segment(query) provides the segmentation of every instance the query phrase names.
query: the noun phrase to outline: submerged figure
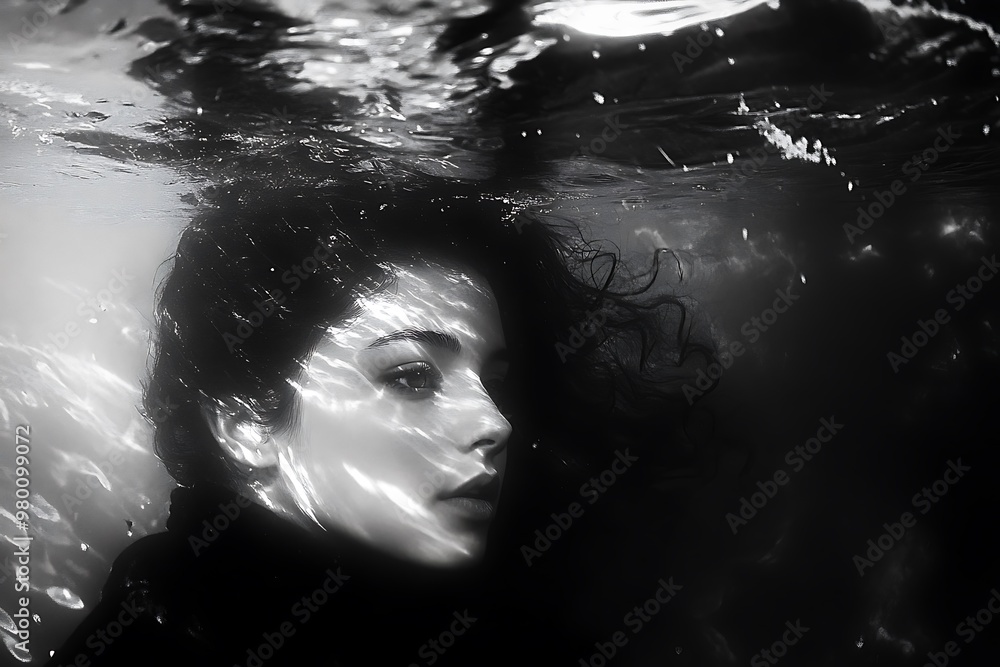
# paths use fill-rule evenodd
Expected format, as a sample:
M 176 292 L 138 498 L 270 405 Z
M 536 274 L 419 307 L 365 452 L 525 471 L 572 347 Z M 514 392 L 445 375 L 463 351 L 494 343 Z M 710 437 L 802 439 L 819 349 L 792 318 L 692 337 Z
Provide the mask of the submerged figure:
M 686 343 L 685 308 L 675 297 L 647 294 L 655 269 L 638 288 L 621 289 L 617 257 L 576 244 L 555 228 L 523 213 L 515 216 L 503 199 L 452 186 L 450 192 L 409 191 L 375 204 L 313 189 L 231 188 L 183 233 L 170 273 L 158 294 L 156 353 L 145 396 L 147 406 L 176 405 L 155 427 L 156 452 L 176 481 L 166 532 L 139 539 L 117 558 L 99 604 L 48 664 L 55 665 L 460 665 L 558 664 L 586 643 L 547 612 L 544 589 L 531 582 L 517 546 L 560 485 L 559 466 L 580 466 L 655 422 L 660 429 L 683 401 L 679 387 L 693 375 L 689 365 L 712 355 L 708 348 Z

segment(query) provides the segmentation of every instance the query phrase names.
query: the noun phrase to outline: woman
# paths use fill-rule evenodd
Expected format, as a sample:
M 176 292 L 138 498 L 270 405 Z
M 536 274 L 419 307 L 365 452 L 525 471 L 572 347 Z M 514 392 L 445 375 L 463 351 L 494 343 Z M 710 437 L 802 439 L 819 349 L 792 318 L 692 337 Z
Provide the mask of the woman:
M 269 189 L 259 184 L 228 188 L 184 233 L 158 302 L 157 350 L 145 398 L 148 411 L 175 406 L 156 421 L 155 450 L 179 485 L 172 496 L 167 532 L 142 538 L 117 558 L 100 603 L 49 664 L 345 665 L 518 664 L 574 663 L 572 651 L 587 644 L 550 613 L 543 584 L 532 580 L 517 550 L 577 471 L 585 472 L 643 433 L 681 424 L 682 387 L 712 352 L 687 340 L 686 310 L 677 298 L 650 293 L 657 266 L 636 285 L 609 253 L 597 252 L 538 219 L 514 212 L 507 200 L 453 185 L 394 193 L 388 200 L 308 188 Z M 661 460 L 684 448 L 658 447 Z

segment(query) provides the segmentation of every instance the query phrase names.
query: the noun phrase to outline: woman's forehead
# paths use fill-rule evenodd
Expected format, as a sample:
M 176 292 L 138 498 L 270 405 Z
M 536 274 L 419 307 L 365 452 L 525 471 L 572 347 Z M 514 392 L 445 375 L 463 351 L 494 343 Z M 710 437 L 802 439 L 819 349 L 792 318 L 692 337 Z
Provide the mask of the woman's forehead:
M 372 344 L 375 340 L 401 330 L 421 330 L 445 333 L 457 337 L 462 345 L 489 348 L 503 347 L 502 323 L 494 294 L 485 278 L 471 268 L 451 263 L 420 262 L 390 265 L 396 280 L 385 290 L 359 300 L 360 312 L 349 324 L 330 329 L 330 336 L 338 343 L 352 347 Z

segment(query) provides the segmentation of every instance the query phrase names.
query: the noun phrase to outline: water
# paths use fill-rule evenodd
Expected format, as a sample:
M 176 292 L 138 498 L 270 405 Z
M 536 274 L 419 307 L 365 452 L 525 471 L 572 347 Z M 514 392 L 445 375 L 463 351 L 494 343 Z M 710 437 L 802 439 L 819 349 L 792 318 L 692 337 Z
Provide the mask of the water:
M 810 641 L 789 650 L 788 664 L 917 664 L 952 640 L 960 641 L 964 660 L 1000 654 L 995 628 L 986 628 L 966 645 L 954 625 L 983 606 L 998 578 L 991 554 L 999 283 L 988 282 L 968 297 L 954 295 L 996 250 L 1000 67 L 997 11 L 990 3 L 710 2 L 504 4 L 482 19 L 483 4 L 279 5 L 295 20 L 242 3 L 20 3 L 2 7 L 0 260 L 3 264 L 0 413 L 12 443 L 16 424 L 31 426 L 33 659 L 43 660 L 94 603 L 112 560 L 127 543 L 163 528 L 170 482 L 149 451 L 150 427 L 136 409 L 148 352 L 153 289 L 204 186 L 272 173 L 306 183 L 351 181 L 385 190 L 438 178 L 476 181 L 580 222 L 639 262 L 659 246 L 677 250 L 678 289 L 698 299 L 720 346 L 743 345 L 717 390 L 699 405 L 711 414 L 720 446 L 718 474 L 704 490 L 666 490 L 672 510 L 628 495 L 601 505 L 607 525 L 625 526 L 613 544 L 593 532 L 565 616 L 600 635 L 655 587 L 639 574 L 669 570 L 689 583 L 680 625 L 665 624 L 637 639 L 618 664 L 742 663 L 780 637 L 784 622 L 802 618 Z M 853 557 L 912 505 L 910 498 L 960 457 L 973 470 L 915 523 L 908 539 L 859 576 Z M 726 516 L 782 468 L 793 480 L 734 536 Z M 844 431 L 797 471 L 784 458 L 831 415 Z M 890 357 L 942 308 L 949 320 L 906 362 Z M 753 324 L 774 303 L 776 290 L 799 298 L 771 324 Z M 6 546 L 0 607 L 13 615 L 11 549 Z M 12 484 L 4 482 L 2 534 L 14 536 Z M 33 15 L 42 26 L 34 33 L 21 20 Z M 4 632 L 7 651 L 26 661 Z

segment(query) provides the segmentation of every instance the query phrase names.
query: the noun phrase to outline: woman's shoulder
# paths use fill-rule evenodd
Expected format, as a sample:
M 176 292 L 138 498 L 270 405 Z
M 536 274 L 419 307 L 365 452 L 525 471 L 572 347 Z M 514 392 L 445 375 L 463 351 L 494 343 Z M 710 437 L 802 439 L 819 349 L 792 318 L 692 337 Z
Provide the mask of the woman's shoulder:
M 196 637 L 178 631 L 170 592 L 176 589 L 174 583 L 182 570 L 179 566 L 183 557 L 176 545 L 176 538 L 167 532 L 144 537 L 128 546 L 114 562 L 98 603 L 53 656 L 47 664 L 53 667 L 76 665 L 98 666 L 131 665 L 137 662 L 154 665 L 178 664 L 181 660 L 191 660 L 204 650 L 197 645 Z
M 172 495 L 167 531 L 148 535 L 128 545 L 115 559 L 101 593 L 100 600 L 47 664 L 54 667 L 74 665 L 175 664 L 184 659 L 197 664 L 216 664 L 218 635 L 209 629 L 212 609 L 205 603 L 216 597 L 210 590 L 220 587 L 220 560 L 207 548 L 221 533 L 198 531 L 201 516 L 212 518 L 212 510 L 223 496 L 215 490 L 209 491 L 177 488 Z

